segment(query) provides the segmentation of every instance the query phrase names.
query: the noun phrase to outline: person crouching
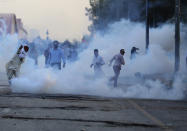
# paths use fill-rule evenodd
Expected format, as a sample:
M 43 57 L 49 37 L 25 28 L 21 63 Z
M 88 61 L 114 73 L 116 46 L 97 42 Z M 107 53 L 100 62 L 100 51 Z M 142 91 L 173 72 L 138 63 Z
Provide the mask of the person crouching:
M 23 65 L 26 56 L 29 50 L 29 47 L 26 45 L 22 46 L 24 45 L 21 45 L 18 50 L 14 56 L 6 65 L 6 71 L 9 83 L 10 84 L 11 84 L 11 80 L 15 77 L 18 77 L 20 71 L 21 65 L 22 63 Z

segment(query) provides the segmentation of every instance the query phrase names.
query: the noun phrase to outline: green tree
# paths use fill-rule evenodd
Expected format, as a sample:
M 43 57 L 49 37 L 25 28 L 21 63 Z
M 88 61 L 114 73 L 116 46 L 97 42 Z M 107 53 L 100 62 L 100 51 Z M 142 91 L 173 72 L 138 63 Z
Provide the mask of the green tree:
M 89 17 L 93 24 L 89 27 L 90 31 L 97 30 L 102 30 L 107 29 L 107 26 L 111 23 L 116 22 L 114 21 L 119 21 L 122 19 L 129 19 L 130 21 L 139 22 L 145 22 L 146 16 L 145 17 L 146 5 L 146 0 L 90 0 L 90 4 L 91 8 L 86 8 L 87 13 L 86 13 Z M 173 22 L 175 11 L 175 0 L 149 0 L 149 16 L 150 26 L 152 27 L 156 27 L 164 23 L 169 22 Z M 185 23 L 187 20 L 187 1 L 185 0 L 181 0 L 181 18 Z

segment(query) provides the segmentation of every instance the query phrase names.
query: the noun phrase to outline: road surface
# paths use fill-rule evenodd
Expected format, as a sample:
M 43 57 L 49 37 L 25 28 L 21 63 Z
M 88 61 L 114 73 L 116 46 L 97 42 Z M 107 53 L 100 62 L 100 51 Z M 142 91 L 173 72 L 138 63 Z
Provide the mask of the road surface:
M 94 96 L 71 95 L 63 94 L 57 95 L 41 94 L 19 94 L 11 93 L 7 90 L 8 88 L 6 80 L 1 78 L 0 83 L 0 131 L 187 131 L 187 101 L 177 101 L 155 100 L 136 99 L 114 98 L 110 98 Z

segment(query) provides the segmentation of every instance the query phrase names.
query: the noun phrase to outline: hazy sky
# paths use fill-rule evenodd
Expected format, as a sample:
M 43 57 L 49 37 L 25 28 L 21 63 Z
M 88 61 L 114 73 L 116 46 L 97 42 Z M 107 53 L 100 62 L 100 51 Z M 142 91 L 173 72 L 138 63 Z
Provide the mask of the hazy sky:
M 88 33 L 87 28 L 90 23 L 88 20 L 87 16 L 85 16 L 85 7 L 89 7 L 89 0 L 0 0 L 0 13 L 15 13 L 17 17 L 17 18 L 21 18 L 24 25 L 28 28 L 33 29 L 37 29 L 40 33 L 42 37 L 45 37 L 46 30 L 48 29 L 50 34 L 51 39 L 57 39 L 61 41 L 67 38 L 71 39 L 80 39 L 80 37 L 84 34 Z

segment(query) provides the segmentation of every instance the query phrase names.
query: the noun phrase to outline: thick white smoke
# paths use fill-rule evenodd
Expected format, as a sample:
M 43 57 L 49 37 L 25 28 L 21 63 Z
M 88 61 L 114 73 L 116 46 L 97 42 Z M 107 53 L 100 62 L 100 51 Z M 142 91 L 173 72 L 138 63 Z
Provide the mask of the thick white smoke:
M 1 61 L 0 68 L 0 72 L 5 72 L 5 65 L 13 56 L 16 52 L 16 48 L 18 48 L 17 46 L 18 40 L 17 35 L 5 35 L 7 36 L 0 37 L 0 63 Z
M 150 48 L 148 54 L 145 54 L 145 28 L 143 24 L 136 23 L 132 23 L 126 20 L 122 20 L 111 25 L 107 34 L 103 35 L 97 32 L 90 44 L 90 46 L 79 55 L 79 60 L 73 63 L 67 64 L 67 67 L 61 71 L 56 71 L 52 69 L 47 69 L 43 67 L 44 59 L 42 55 L 39 59 L 39 67 L 34 66 L 34 61 L 28 58 L 22 66 L 20 77 L 13 80 L 11 89 L 15 92 L 38 93 L 54 93 L 79 94 L 96 95 L 114 97 L 148 98 L 159 99 L 183 99 L 185 96 L 184 92 L 187 87 L 186 78 L 185 55 L 186 48 L 183 43 L 185 43 L 185 33 L 181 34 L 182 51 L 181 52 L 181 69 L 180 74 L 173 78 L 174 60 L 174 25 L 164 25 L 159 28 L 150 30 Z M 112 84 L 108 80 L 113 74 L 112 67 L 109 67 L 107 63 L 114 55 L 118 53 L 121 48 L 126 49 L 125 59 L 126 65 L 122 68 L 119 81 L 119 88 L 112 88 Z M 93 71 L 90 66 L 93 56 L 93 51 L 96 47 L 99 51 L 100 55 L 104 58 L 106 65 L 102 66 L 105 73 L 105 77 L 101 79 L 95 79 L 93 76 Z M 11 38 L 6 39 L 12 39 L 13 43 L 8 40 L 4 42 L 6 46 L 0 46 L 0 50 L 4 51 L 8 49 L 13 51 L 16 46 L 16 40 Z M 133 46 L 140 48 L 139 55 L 135 60 L 130 61 L 130 51 Z M 8 60 L 10 55 L 7 51 L 3 53 L 3 57 L 0 57 L 1 63 Z M 138 72 L 144 75 L 137 77 L 133 75 Z M 6 44 L 13 45 L 10 47 L 6 45 Z M 3 66 L 0 69 L 3 70 Z M 167 83 L 171 81 L 171 83 Z

